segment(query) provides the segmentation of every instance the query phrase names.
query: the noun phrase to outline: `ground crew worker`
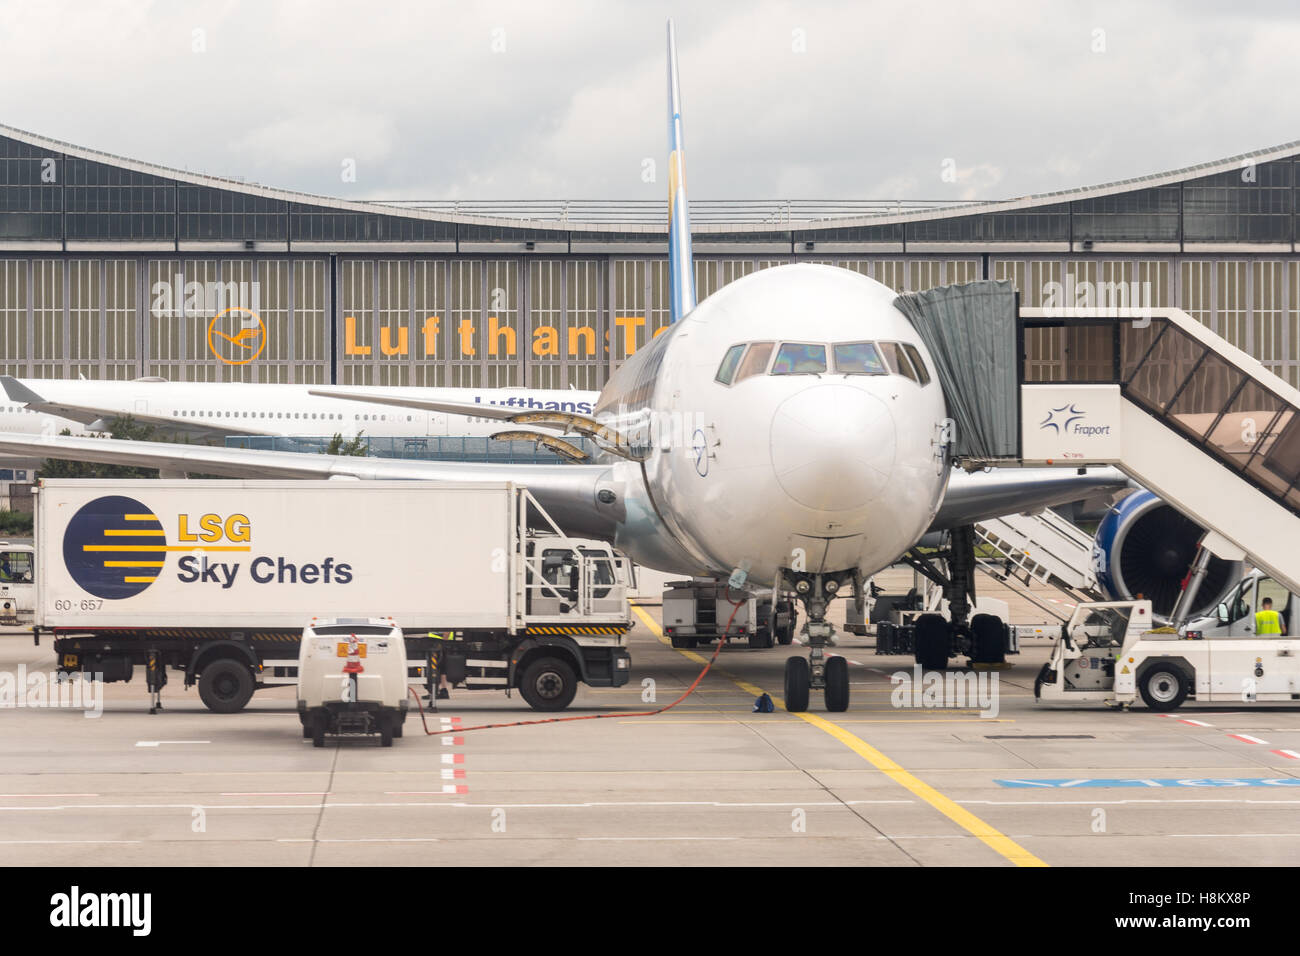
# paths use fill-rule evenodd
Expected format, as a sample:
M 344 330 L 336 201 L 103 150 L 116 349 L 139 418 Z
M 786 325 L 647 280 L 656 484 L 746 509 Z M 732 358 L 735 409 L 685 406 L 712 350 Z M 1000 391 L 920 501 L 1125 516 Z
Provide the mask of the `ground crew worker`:
M 1272 609 L 1272 599 L 1266 596 L 1261 603 L 1261 609 L 1255 614 L 1255 635 L 1284 635 L 1285 631 L 1279 613 Z
M 449 699 L 449 693 L 450 685 L 442 667 L 442 657 L 441 652 L 435 652 L 435 663 L 439 676 L 439 686 L 436 695 L 436 699 L 441 700 Z M 445 635 L 429 631 L 427 637 L 437 640 L 454 640 L 454 632 L 449 632 Z

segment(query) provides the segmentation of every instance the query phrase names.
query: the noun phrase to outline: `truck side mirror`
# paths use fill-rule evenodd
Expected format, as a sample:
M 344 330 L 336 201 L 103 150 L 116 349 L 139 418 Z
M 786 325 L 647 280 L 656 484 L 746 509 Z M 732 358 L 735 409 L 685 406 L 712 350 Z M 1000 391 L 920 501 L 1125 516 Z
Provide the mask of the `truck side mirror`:
M 1220 624 L 1229 624 L 1229 615 L 1227 605 L 1223 603 L 1220 603 L 1217 608 L 1217 613 Z

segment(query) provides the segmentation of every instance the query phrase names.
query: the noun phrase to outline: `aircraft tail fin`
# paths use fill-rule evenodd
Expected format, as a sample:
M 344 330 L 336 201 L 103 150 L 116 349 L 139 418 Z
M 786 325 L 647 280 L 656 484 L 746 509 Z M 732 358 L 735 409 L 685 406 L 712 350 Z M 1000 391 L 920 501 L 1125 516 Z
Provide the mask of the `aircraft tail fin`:
M 681 101 L 674 25 L 670 18 L 667 27 L 668 66 L 668 101 L 669 109 L 668 134 L 670 154 L 668 167 L 669 193 L 668 211 L 669 215 L 670 320 L 675 323 L 695 307 L 696 298 L 689 211 L 686 186 Z

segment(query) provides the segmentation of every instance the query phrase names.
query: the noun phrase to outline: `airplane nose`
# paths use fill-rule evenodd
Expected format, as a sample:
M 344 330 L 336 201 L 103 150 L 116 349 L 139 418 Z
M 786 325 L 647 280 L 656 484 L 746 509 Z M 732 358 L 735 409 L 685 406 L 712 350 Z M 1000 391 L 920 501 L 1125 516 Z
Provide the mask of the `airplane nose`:
M 810 508 L 828 511 L 847 510 L 863 506 L 881 493 L 889 479 L 896 453 L 895 424 L 889 408 L 878 398 L 855 387 L 828 384 L 812 386 L 785 400 L 777 409 L 771 425 L 771 458 L 778 483 L 795 501 Z

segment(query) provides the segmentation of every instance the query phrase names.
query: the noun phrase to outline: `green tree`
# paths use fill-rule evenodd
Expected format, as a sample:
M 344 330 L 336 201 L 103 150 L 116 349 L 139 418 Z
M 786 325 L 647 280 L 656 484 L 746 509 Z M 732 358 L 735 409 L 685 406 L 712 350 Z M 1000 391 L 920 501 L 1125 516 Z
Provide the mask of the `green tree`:
M 345 440 L 341 434 L 336 432 L 321 454 L 352 456 L 365 457 L 368 450 L 367 443 L 359 431 L 353 438 Z
M 36 474 L 37 479 L 50 478 L 155 478 L 159 475 L 157 469 L 120 465 L 86 462 L 67 459 L 50 458 L 43 461 Z M 154 426 L 136 421 L 130 416 L 115 418 L 110 424 L 110 434 L 113 439 L 144 441 L 160 441 Z M 64 429 L 60 435 L 71 435 L 70 430 Z

